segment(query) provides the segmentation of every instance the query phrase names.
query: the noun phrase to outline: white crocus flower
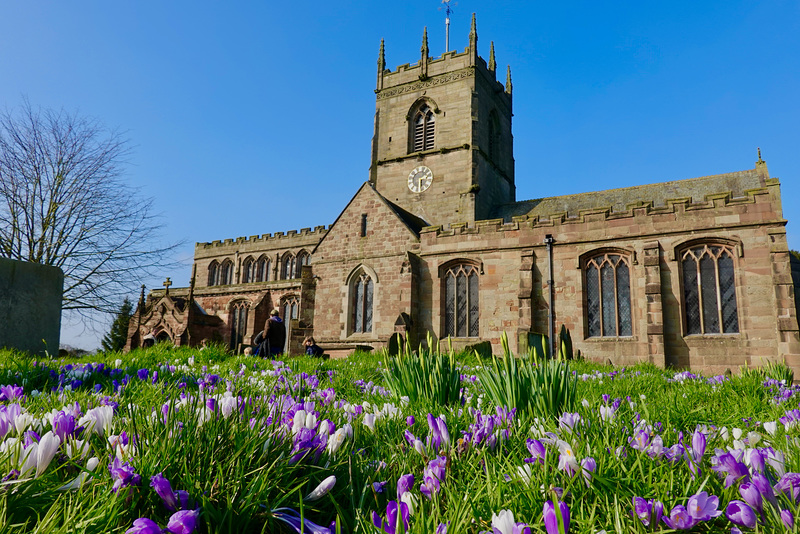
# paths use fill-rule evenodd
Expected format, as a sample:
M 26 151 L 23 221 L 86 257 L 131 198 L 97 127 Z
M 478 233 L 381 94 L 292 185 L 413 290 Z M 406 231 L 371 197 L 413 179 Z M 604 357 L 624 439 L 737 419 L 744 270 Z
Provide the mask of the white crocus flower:
M 40 440 L 38 445 L 36 463 L 36 477 L 38 478 L 44 472 L 51 462 L 58 450 L 61 444 L 59 437 L 55 435 L 52 431 L 48 431 Z
M 771 422 L 767 422 L 763 423 L 763 427 L 766 432 L 770 435 L 773 436 L 776 434 L 777 430 L 777 423 L 773 421 Z
M 740 440 L 743 434 L 743 432 L 741 428 L 733 428 L 732 432 L 733 434 L 734 439 L 739 440 Z
M 413 515 L 419 503 L 418 498 L 409 491 L 403 493 L 400 497 L 400 501 L 404 503 L 408 506 L 409 514 Z
M 375 430 L 375 424 L 376 418 L 375 414 L 367 413 L 366 415 L 365 413 L 363 420 L 363 424 L 369 428 L 373 431 Z
M 513 514 L 510 510 L 502 510 L 497 514 L 492 514 L 491 524 L 494 530 L 503 534 L 512 534 L 516 525 Z

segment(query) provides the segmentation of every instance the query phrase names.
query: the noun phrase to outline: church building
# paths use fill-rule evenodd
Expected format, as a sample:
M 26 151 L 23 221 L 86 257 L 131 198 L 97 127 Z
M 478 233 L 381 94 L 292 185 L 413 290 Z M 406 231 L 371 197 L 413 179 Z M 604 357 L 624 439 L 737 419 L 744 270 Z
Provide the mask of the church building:
M 287 351 L 299 354 L 303 337 L 313 335 L 324 351 L 336 357 L 360 349 L 378 349 L 409 340 L 415 347 L 430 334 L 436 342 L 462 348 L 489 344 L 497 354 L 504 331 L 514 352 L 524 352 L 530 343 L 563 324 L 570 330 L 574 347 L 589 359 L 623 365 L 644 361 L 717 373 L 743 365 L 782 360 L 800 369 L 800 342 L 793 280 L 778 178 L 771 178 L 759 151 L 754 168 L 736 172 L 597 192 L 517 201 L 512 129 L 513 95 L 510 69 L 498 74 L 493 44 L 486 62 L 477 52 L 478 39 L 474 15 L 467 49 L 430 58 L 425 36 L 419 61 L 387 70 L 381 41 L 377 73 L 376 104 L 369 176 L 331 225 L 196 244 L 190 287 L 144 291 L 130 325 L 128 349 L 138 347 L 147 333 L 180 345 L 199 345 L 203 339 L 221 342 L 236 351 L 250 344 L 274 308 L 278 308 L 288 327 Z

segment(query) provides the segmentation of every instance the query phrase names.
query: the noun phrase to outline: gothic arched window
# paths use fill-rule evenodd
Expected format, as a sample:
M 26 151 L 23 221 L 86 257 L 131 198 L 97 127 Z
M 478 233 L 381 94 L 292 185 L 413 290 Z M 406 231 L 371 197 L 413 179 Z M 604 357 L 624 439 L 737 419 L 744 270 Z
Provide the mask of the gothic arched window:
M 287 322 L 293 319 L 298 319 L 299 315 L 299 299 L 295 296 L 288 296 L 283 299 L 281 307 L 283 315 L 283 319 Z
M 269 281 L 271 268 L 271 260 L 262 255 L 258 259 L 256 263 L 255 272 L 255 277 L 254 281 L 262 282 L 263 281 Z
M 225 259 L 222 263 L 220 267 L 219 273 L 219 279 L 218 283 L 221 285 L 227 285 L 232 284 L 233 272 L 233 263 L 230 259 Z
M 630 267 L 628 257 L 618 253 L 603 253 L 587 259 L 584 270 L 586 293 L 586 311 L 587 337 L 624 337 L 632 335 L 630 282 Z
M 457 263 L 450 266 L 443 274 L 443 301 L 444 331 L 443 336 L 460 337 L 479 337 L 479 272 L 475 265 L 467 263 Z
M 281 280 L 287 280 L 292 279 L 296 277 L 296 264 L 297 258 L 292 254 L 287 252 L 282 258 L 281 275 Z
M 304 250 L 299 252 L 297 256 L 297 260 L 296 275 L 297 278 L 301 277 L 302 273 L 302 266 L 309 265 L 310 261 L 310 254 Z
M 411 131 L 412 139 L 409 152 L 417 152 L 434 148 L 435 128 L 435 116 L 433 111 L 427 104 L 423 104 L 416 111 L 411 118 Z
M 248 256 L 244 261 L 242 266 L 242 270 L 241 283 L 251 283 L 256 281 L 255 274 L 256 267 L 256 263 L 253 258 Z
M 735 333 L 739 332 L 734 273 L 734 253 L 730 246 L 710 244 L 689 247 L 681 253 L 683 297 L 686 330 L 687 334 L 706 334 Z
M 208 270 L 208 286 L 212 286 L 220 284 L 218 279 L 219 273 L 219 263 L 215 260 L 210 263 Z
M 360 273 L 354 276 L 350 285 L 351 305 L 351 329 L 353 333 L 368 333 L 373 331 L 373 317 L 374 283 L 371 277 L 362 269 Z

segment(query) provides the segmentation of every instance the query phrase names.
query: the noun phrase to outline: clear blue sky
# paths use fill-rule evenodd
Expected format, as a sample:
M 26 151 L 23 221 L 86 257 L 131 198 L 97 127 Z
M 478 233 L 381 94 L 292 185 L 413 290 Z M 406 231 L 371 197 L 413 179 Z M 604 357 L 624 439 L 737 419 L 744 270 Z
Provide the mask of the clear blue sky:
M 380 39 L 385 37 L 387 66 L 417 62 L 423 26 L 427 26 L 433 56 L 444 52 L 444 15 L 437 0 L 394 2 L 343 1 L 339 2 L 65 1 L 6 2 L 0 20 L 0 106 L 16 107 L 25 95 L 35 105 L 76 110 L 127 132 L 134 150 L 128 172 L 128 181 L 156 199 L 156 209 L 164 215 L 166 240 L 186 240 L 178 256 L 185 266 L 166 273 L 179 286 L 188 285 L 193 243 L 330 224 L 368 175 L 377 56 Z M 780 177 L 791 248 L 800 249 L 800 135 L 800 3 L 793 1 L 568 2 L 459 0 L 452 18 L 451 49 L 466 47 L 471 12 L 477 13 L 480 54 L 486 58 L 493 39 L 500 71 L 511 64 L 514 86 L 514 132 L 518 200 L 694 177 L 753 168 L 759 145 L 773 177 Z M 63 328 L 62 342 L 86 348 L 97 347 L 97 336 L 74 325 Z M 163 278 L 143 282 L 158 288 Z

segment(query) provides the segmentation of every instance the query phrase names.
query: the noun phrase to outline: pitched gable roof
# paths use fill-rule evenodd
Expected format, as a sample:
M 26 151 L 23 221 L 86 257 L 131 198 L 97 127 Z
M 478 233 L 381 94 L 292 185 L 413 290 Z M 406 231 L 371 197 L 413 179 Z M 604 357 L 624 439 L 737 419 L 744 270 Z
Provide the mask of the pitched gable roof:
M 347 213 L 351 206 L 363 191 L 374 196 L 394 214 L 405 229 L 406 228 L 418 241 L 421 228 L 429 225 L 422 219 L 406 211 L 392 203 L 375 190 L 370 182 L 364 182 L 339 215 L 333 223 L 328 228 L 326 233 L 317 244 L 312 251 L 312 255 L 316 253 L 319 248 L 328 236 L 333 234 L 334 229 L 345 213 Z

